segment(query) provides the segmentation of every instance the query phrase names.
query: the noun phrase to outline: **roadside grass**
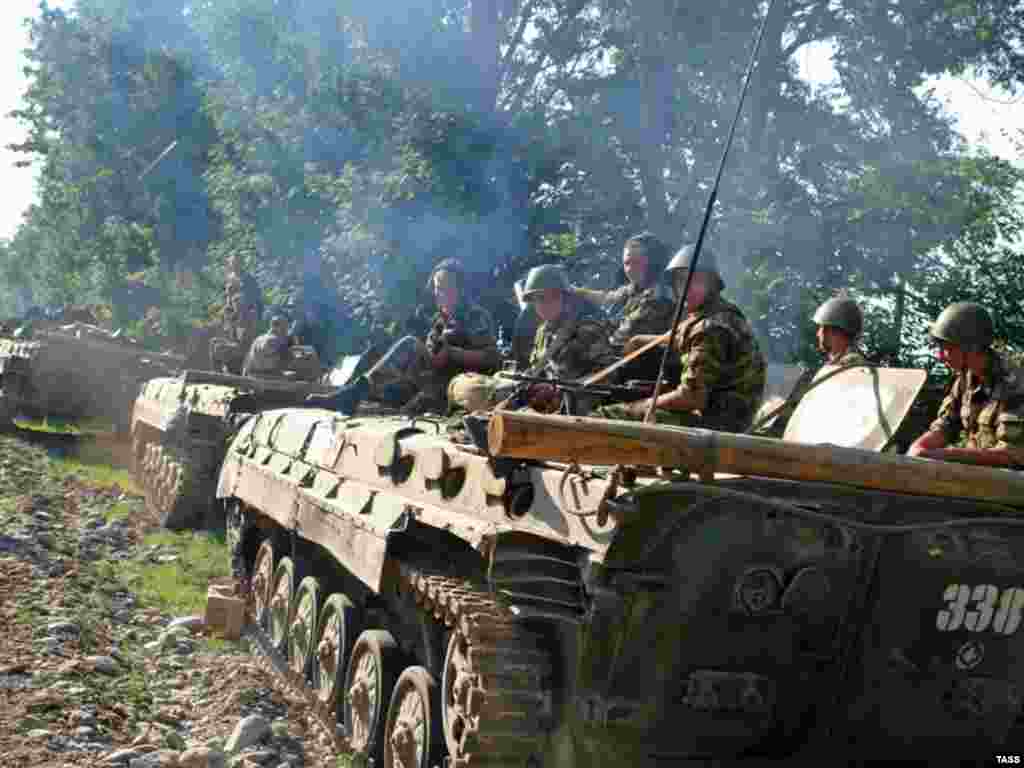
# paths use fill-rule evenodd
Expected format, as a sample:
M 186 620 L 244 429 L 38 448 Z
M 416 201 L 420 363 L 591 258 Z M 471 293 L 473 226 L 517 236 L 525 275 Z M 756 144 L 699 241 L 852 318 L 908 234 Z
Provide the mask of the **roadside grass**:
M 116 453 L 110 443 L 87 440 L 79 443 L 71 455 L 62 457 L 50 457 L 55 469 L 62 476 L 72 474 L 92 486 L 109 489 L 118 487 L 127 493 L 138 496 L 144 495 L 142 489 L 135 483 L 125 459 Z
M 138 596 L 142 603 L 179 616 L 203 613 L 210 579 L 231 576 L 230 561 L 223 534 L 187 531 L 183 532 L 158 532 L 146 536 L 141 545 L 172 548 L 178 556 L 177 561 L 166 563 L 153 563 L 146 561 L 133 561 L 121 565 L 121 577 Z

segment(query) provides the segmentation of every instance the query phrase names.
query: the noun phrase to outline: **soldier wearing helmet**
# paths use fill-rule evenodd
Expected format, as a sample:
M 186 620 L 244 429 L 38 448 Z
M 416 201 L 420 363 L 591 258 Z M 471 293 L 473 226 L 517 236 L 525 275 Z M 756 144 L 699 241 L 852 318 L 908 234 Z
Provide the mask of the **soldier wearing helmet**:
M 306 400 L 312 404 L 352 414 L 362 399 L 373 399 L 402 409 L 407 414 L 417 414 L 430 410 L 440 412 L 446 410 L 446 393 L 450 379 L 464 371 L 491 372 L 498 366 L 499 358 L 493 321 L 489 312 L 465 298 L 465 270 L 457 259 L 446 259 L 435 267 L 428 281 L 437 307 L 430 331 L 424 340 L 409 335 L 399 339 L 368 372 L 334 394 L 325 398 L 312 395 Z
M 285 368 L 290 344 L 287 320 L 284 316 L 276 315 L 271 318 L 271 326 L 268 332 L 257 337 L 252 343 L 245 358 L 242 370 L 242 376 L 272 376 L 278 374 Z
M 572 288 L 563 268 L 549 263 L 533 268 L 524 281 L 520 298 L 532 306 L 540 322 L 535 334 L 526 375 L 565 380 L 576 380 L 614 362 L 619 356 L 609 342 L 610 325 L 588 314 L 584 302 Z M 467 375 L 454 379 L 449 388 L 449 401 L 470 411 L 489 407 L 509 395 L 516 385 L 498 376 L 487 380 Z M 530 406 L 537 410 L 552 411 L 557 405 L 557 393 L 553 386 L 538 384 L 531 388 L 528 399 Z
M 599 305 L 609 306 L 623 304 L 621 318 L 609 340 L 620 356 L 629 338 L 646 334 L 661 335 L 670 328 L 674 310 L 670 287 L 665 280 L 665 267 L 669 259 L 669 250 L 663 242 L 650 232 L 644 232 L 627 239 L 623 252 L 623 267 L 627 281 L 626 285 L 611 291 L 602 291 L 572 286 L 576 294 Z M 652 370 L 649 362 L 642 368 L 634 367 L 632 378 L 653 378 L 657 372 L 657 360 L 651 356 L 655 366 Z
M 721 292 L 725 286 L 713 253 L 706 248 L 699 256 L 685 300 L 687 313 L 677 330 L 675 341 L 682 371 L 678 387 L 658 396 L 655 412 L 656 422 L 686 426 L 698 426 L 725 431 L 742 432 L 749 427 L 764 392 L 766 365 L 751 327 L 739 308 L 722 297 Z M 682 247 L 667 266 L 676 296 L 681 295 L 694 254 L 693 244 Z M 608 406 L 598 409 L 598 414 L 619 419 L 643 419 L 650 405 L 650 399 Z M 630 340 L 626 347 L 626 352 L 654 338 L 641 336 Z
M 989 313 L 977 303 L 959 302 L 946 307 L 931 326 L 930 337 L 938 345 L 938 358 L 954 371 L 955 377 L 928 432 L 919 437 L 907 451 L 910 456 L 994 466 L 1024 467 L 1024 369 L 1011 365 L 991 347 L 994 339 L 994 327 Z M 962 437 L 966 438 L 964 447 L 951 447 Z
M 847 366 L 865 365 L 867 361 L 856 345 L 863 327 L 862 311 L 854 300 L 845 296 L 838 296 L 829 299 L 819 306 L 812 319 L 817 326 L 816 337 L 819 351 L 826 355 L 826 365 Z

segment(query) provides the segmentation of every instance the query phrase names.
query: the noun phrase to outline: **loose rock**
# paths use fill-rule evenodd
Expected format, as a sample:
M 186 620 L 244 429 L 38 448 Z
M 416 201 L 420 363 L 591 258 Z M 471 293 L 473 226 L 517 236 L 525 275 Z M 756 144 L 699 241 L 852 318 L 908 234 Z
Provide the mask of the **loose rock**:
M 263 740 L 271 731 L 270 723 L 262 715 L 252 715 L 240 720 L 225 746 L 225 751 L 229 754 L 236 753 Z

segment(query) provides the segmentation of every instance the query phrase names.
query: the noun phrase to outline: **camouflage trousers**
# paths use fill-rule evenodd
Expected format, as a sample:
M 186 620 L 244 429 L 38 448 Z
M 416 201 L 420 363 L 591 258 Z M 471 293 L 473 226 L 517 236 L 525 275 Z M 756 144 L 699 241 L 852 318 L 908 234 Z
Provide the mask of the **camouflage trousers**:
M 510 396 L 518 386 L 517 382 L 502 378 L 500 373 L 494 376 L 477 373 L 462 373 L 452 378 L 447 388 L 448 407 L 463 413 L 490 409 Z
M 454 373 L 447 368 L 435 369 L 432 365 L 425 344 L 415 336 L 406 336 L 396 341 L 364 376 L 370 384 L 370 397 L 376 399 L 385 391 L 389 391 L 389 405 L 400 405 L 420 393 L 425 397 L 436 402 L 443 402 L 449 381 Z
M 750 426 L 751 416 L 747 408 L 737 407 L 713 411 L 702 414 L 694 411 L 675 411 L 659 408 L 654 411 L 655 423 L 664 425 L 708 429 L 727 432 L 742 433 Z M 632 421 L 642 421 L 642 417 L 633 416 L 628 413 L 627 404 L 613 404 L 597 408 L 592 415 L 596 417 Z
M 704 427 L 703 420 L 698 413 L 690 411 L 673 411 L 658 408 L 654 413 L 655 423 L 664 425 L 688 427 Z M 604 418 L 629 421 L 642 421 L 644 418 L 631 415 L 628 409 L 630 404 L 618 403 L 599 407 L 591 414 L 596 418 Z

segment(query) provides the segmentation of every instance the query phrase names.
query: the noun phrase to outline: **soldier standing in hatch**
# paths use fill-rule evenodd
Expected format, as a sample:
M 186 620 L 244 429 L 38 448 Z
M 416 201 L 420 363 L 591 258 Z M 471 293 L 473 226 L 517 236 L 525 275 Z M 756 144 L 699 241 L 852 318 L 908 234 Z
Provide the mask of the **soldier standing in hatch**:
M 749 427 L 763 396 L 766 374 L 766 365 L 751 327 L 739 308 L 722 298 L 723 281 L 714 255 L 706 249 L 693 274 L 686 298 L 687 316 L 680 322 L 675 341 L 680 358 L 682 374 L 678 388 L 659 395 L 655 410 L 655 422 L 683 426 L 695 426 L 740 433 Z M 650 405 L 650 398 L 631 403 L 606 406 L 599 409 L 594 415 L 617 419 L 640 420 L 644 418 Z M 694 249 L 692 243 L 680 249 L 665 269 L 671 274 L 676 297 L 682 292 Z M 625 353 L 653 340 L 654 336 L 636 336 L 627 343 Z
M 624 302 L 621 320 L 609 339 L 620 358 L 629 339 L 639 335 L 661 335 L 670 328 L 675 308 L 670 288 L 663 279 L 669 255 L 668 247 L 650 232 L 645 232 L 627 239 L 623 252 L 623 265 L 627 284 L 610 292 L 572 286 L 576 294 L 599 305 L 608 306 Z M 648 359 L 630 364 L 630 374 L 620 374 L 628 378 L 654 379 L 657 374 L 658 362 L 657 355 L 650 355 Z
M 977 303 L 962 302 L 952 304 L 943 310 L 930 329 L 930 336 L 938 346 L 938 358 L 955 373 L 955 378 L 928 432 L 920 436 L 908 449 L 908 455 L 933 459 L 1018 468 L 1024 466 L 1024 369 L 1010 364 L 991 347 L 994 337 L 994 327 L 989 313 Z M 961 436 L 966 437 L 966 447 L 952 447 Z
M 525 279 L 521 296 L 532 308 L 541 322 L 535 333 L 526 376 L 574 381 L 615 362 L 619 356 L 609 341 L 611 327 L 603 321 L 588 315 L 582 298 L 573 290 L 562 267 L 551 264 L 534 267 Z M 500 378 L 465 375 L 453 379 L 449 389 L 449 399 L 452 404 L 470 411 L 489 408 L 510 395 L 518 386 L 514 381 Z M 559 396 L 554 386 L 539 382 L 530 387 L 527 399 L 530 407 L 543 412 L 553 412 L 558 406 Z M 585 411 L 588 403 L 579 403 Z
M 813 321 L 817 326 L 816 338 L 819 351 L 826 355 L 826 365 L 845 366 L 867 365 L 867 360 L 856 345 L 863 326 L 862 312 L 856 302 L 846 296 L 839 296 L 830 299 L 819 306 L 813 317 Z
M 290 341 L 288 334 L 287 318 L 276 314 L 271 320 L 271 324 L 269 332 L 259 336 L 253 341 L 246 356 L 242 371 L 242 376 L 263 376 L 279 374 L 286 366 Z
M 489 313 L 479 305 L 465 301 L 465 270 L 457 259 L 446 259 L 436 266 L 429 281 L 438 309 L 427 337 L 423 341 L 409 335 L 398 340 L 368 372 L 334 394 L 326 397 L 311 395 L 307 400 L 310 404 L 352 414 L 362 399 L 370 399 L 401 408 L 406 414 L 417 414 L 429 410 L 444 411 L 447 386 L 452 377 L 463 371 L 491 372 L 497 367 L 499 360 L 493 322 Z

